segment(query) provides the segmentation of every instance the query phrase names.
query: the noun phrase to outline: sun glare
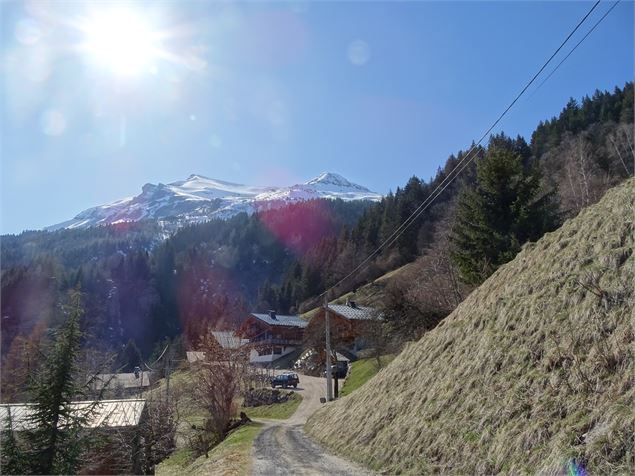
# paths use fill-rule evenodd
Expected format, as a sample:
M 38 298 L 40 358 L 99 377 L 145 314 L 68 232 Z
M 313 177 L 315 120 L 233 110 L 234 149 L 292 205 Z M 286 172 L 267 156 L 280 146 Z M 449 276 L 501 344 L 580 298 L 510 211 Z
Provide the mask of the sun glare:
M 85 34 L 84 48 L 97 64 L 108 69 L 118 75 L 130 76 L 138 74 L 151 68 L 153 61 L 158 56 L 159 46 L 157 40 L 157 35 L 146 23 L 143 18 L 128 10 L 114 10 L 97 13 L 81 27 Z

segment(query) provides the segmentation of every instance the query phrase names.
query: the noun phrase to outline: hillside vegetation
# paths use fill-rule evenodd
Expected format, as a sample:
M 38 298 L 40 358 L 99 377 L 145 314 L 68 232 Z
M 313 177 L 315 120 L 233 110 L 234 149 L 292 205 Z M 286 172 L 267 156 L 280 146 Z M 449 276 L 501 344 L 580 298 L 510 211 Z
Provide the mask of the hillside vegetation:
M 437 267 L 431 275 L 418 279 L 430 287 L 448 288 L 433 281 L 452 281 L 454 270 L 450 270 L 445 255 L 454 247 L 447 243 L 448 232 L 457 222 L 472 223 L 474 228 L 468 233 L 471 239 L 479 235 L 478 213 L 460 213 L 460 199 L 463 194 L 469 208 L 477 197 L 468 192 L 480 182 L 478 164 L 498 149 L 504 149 L 513 156 L 520 156 L 521 164 L 513 164 L 512 157 L 504 158 L 489 174 L 496 182 L 505 168 L 517 177 L 502 182 L 516 191 L 515 197 L 523 196 L 523 205 L 499 214 L 502 224 L 512 224 L 500 237 L 495 233 L 477 246 L 473 258 L 487 257 L 484 276 L 472 277 L 465 282 L 481 283 L 497 265 L 513 257 L 525 240 L 536 240 L 549 223 L 541 223 L 548 215 L 531 210 L 546 196 L 558 204 L 562 217 L 569 218 L 576 215 L 582 208 L 597 202 L 604 192 L 633 175 L 633 82 L 611 91 L 596 91 L 577 100 L 572 97 L 557 116 L 539 123 L 529 139 L 498 134 L 490 137 L 488 143 L 479 146 L 472 152 L 476 157 L 433 203 L 393 240 L 388 240 L 396 228 L 416 211 L 418 206 L 449 178 L 454 176 L 452 172 L 466 157 L 467 149 L 453 153 L 429 180 L 414 176 L 363 213 L 356 225 L 337 236 L 327 237 L 288 267 L 281 282 L 261 287 L 259 296 L 262 307 L 287 311 L 293 309 L 304 312 L 321 303 L 315 298 L 337 283 L 382 243 L 389 241 L 370 261 L 368 265 L 331 291 L 330 298 L 349 292 L 403 265 L 422 258 L 432 262 L 427 264 Z M 459 303 L 453 298 L 434 311 L 444 317 Z M 462 296 L 461 289 L 450 289 L 448 295 L 455 294 L 460 303 Z M 529 186 L 532 181 L 540 181 L 540 189 Z M 464 266 L 459 266 L 464 279 L 468 277 Z M 508 163 L 500 170 L 501 162 Z
M 235 430 L 222 442 L 210 451 L 208 455 L 201 455 L 192 462 L 189 450 L 183 449 L 174 453 L 157 467 L 156 474 L 160 476 L 167 476 L 187 474 L 192 476 L 213 474 L 221 476 L 240 476 L 249 474 L 251 463 L 251 448 L 254 440 L 260 432 L 262 424 L 256 423 L 250 423 Z
M 360 388 L 375 375 L 376 375 L 378 371 L 386 365 L 393 359 L 393 355 L 385 355 L 380 357 L 381 367 L 378 366 L 377 359 L 373 358 L 362 359 L 352 363 L 350 371 L 345 381 L 340 393 L 340 396 L 345 396 Z
M 525 245 L 515 259 L 501 267 L 437 327 L 409 346 L 386 368 L 356 392 L 321 409 L 307 423 L 307 431 L 326 446 L 390 473 L 441 473 L 468 474 L 559 472 L 581 467 L 592 473 L 635 473 L 633 429 L 635 425 L 634 394 L 633 329 L 632 325 L 634 264 L 633 188 L 634 178 L 609 191 L 603 199 L 536 243 Z

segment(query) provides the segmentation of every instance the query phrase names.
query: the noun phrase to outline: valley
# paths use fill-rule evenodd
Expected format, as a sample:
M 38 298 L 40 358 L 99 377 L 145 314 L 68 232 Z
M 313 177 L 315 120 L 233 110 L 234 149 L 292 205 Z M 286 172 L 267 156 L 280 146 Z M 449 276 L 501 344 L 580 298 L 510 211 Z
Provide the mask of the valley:
M 257 475 L 599 475 L 635 473 L 635 174 L 634 1 L 538 2 L 197 2 L 18 0 L 0 3 L 0 98 L 1 187 L 0 286 L 0 474 Z

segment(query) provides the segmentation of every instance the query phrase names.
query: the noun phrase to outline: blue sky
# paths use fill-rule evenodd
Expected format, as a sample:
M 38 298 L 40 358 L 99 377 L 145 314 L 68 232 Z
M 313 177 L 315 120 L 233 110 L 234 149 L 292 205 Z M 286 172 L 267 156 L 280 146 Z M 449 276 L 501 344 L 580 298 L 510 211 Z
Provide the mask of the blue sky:
M 1 75 L 2 233 L 13 233 L 60 222 L 91 206 L 138 194 L 143 183 L 178 181 L 193 173 L 240 183 L 285 185 L 305 181 L 323 171 L 337 172 L 382 194 L 403 184 L 413 174 L 428 179 L 449 155 L 478 138 L 591 6 L 592 2 L 312 2 L 213 3 L 198 1 L 129 2 L 116 4 L 142 21 L 145 31 L 152 31 L 156 49 L 132 75 L 113 70 L 95 50 L 85 48 L 96 21 L 112 9 L 115 2 L 26 2 L 1 3 L 0 34 Z M 633 77 L 633 2 L 623 1 L 541 89 L 521 100 L 497 130 L 528 137 L 538 121 L 558 113 L 568 99 L 626 83 Z M 603 1 L 571 46 L 611 5 Z M 120 41 L 121 28 L 112 28 L 112 41 Z

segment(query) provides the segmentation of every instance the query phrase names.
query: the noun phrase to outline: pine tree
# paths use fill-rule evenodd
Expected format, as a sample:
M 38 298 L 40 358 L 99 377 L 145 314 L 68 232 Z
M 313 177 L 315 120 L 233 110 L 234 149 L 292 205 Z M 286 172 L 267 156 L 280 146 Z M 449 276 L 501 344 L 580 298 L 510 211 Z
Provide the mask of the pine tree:
M 82 393 L 83 386 L 78 385 L 75 380 L 77 372 L 76 358 L 80 350 L 82 335 L 80 328 L 80 322 L 83 312 L 80 291 L 72 291 L 70 295 L 69 304 L 63 307 L 66 319 L 62 327 L 57 331 L 56 340 L 32 386 L 32 392 L 34 399 L 34 410 L 30 422 L 34 429 L 26 432 L 26 439 L 28 446 L 30 472 L 37 474 L 69 474 L 76 473 L 80 463 L 80 458 L 88 442 L 85 434 L 79 434 L 95 407 L 90 406 L 81 412 L 71 406 L 71 401 Z
M 12 429 L 12 418 L 10 408 L 8 410 L 8 422 L 7 429 L 2 431 L 0 442 L 1 453 L 0 456 L 0 470 L 1 474 L 25 474 L 28 470 L 28 464 L 27 455 L 20 446 L 18 442 L 15 434 Z
M 476 285 L 481 283 L 502 264 L 512 259 L 519 250 L 522 244 L 529 240 L 536 240 L 546 232 L 555 229 L 558 219 L 553 193 L 542 193 L 540 185 L 540 175 L 538 169 L 524 166 L 521 155 L 512 149 L 499 146 L 490 146 L 487 156 L 477 165 L 477 181 L 475 186 L 465 188 L 459 196 L 455 221 L 452 232 L 452 258 L 459 270 L 462 278 L 466 283 Z

